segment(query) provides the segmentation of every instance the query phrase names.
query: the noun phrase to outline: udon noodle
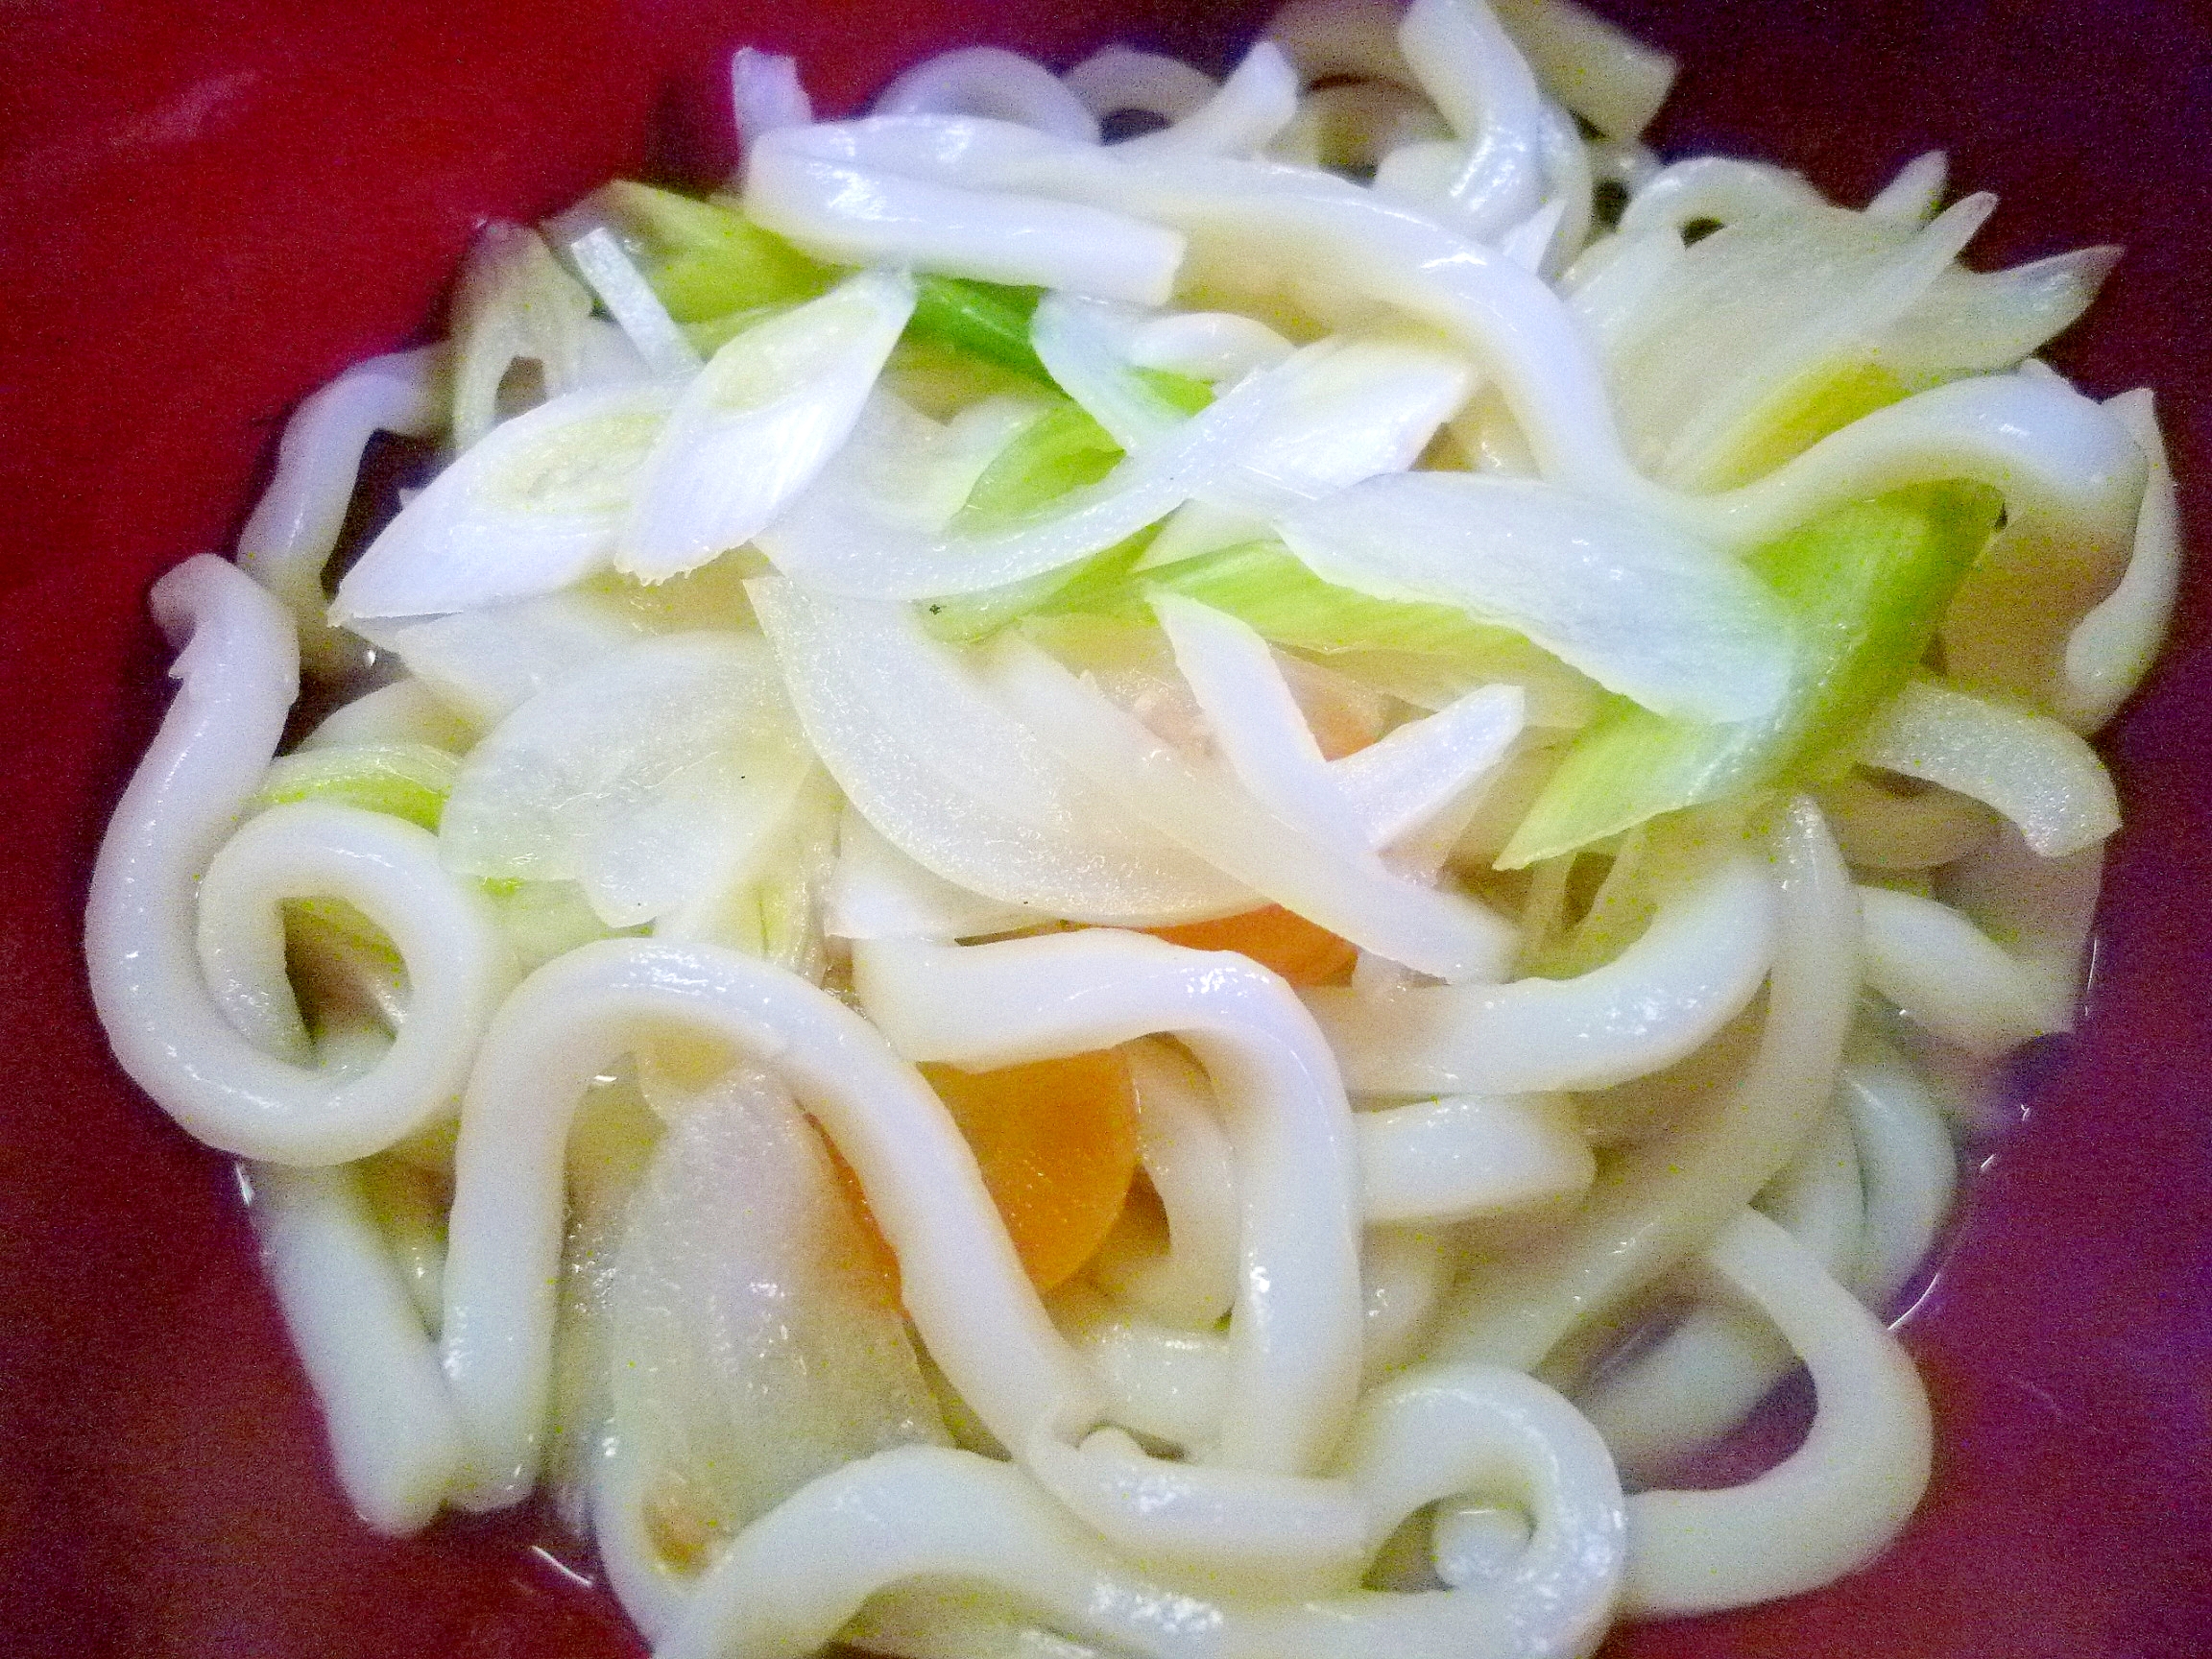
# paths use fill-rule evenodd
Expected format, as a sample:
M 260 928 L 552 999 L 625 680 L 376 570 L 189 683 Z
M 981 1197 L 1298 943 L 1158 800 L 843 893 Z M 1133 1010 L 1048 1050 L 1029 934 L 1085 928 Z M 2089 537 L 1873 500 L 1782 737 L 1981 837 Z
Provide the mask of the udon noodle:
M 360 1516 L 391 1534 L 546 1494 L 661 1655 L 760 1659 L 843 1643 L 895 1654 L 1256 1659 L 1587 1654 L 1614 1620 L 1733 1607 L 1815 1588 L 1867 1562 L 1904 1528 L 1930 1476 L 1929 1407 L 1888 1319 L 1942 1231 L 1979 1078 L 2022 1042 L 2070 1024 L 2114 795 L 2086 739 L 2145 673 L 2175 592 L 2176 517 L 2149 391 L 2094 402 L 2033 355 L 2094 297 L 2109 249 L 1980 275 L 1958 262 L 1991 201 L 1943 202 L 1942 157 L 1921 157 L 1860 210 L 1772 166 L 1643 147 L 1672 65 L 1567 0 L 1299 0 L 1227 78 L 1118 45 L 1061 74 L 995 47 L 945 53 L 901 75 L 865 118 L 817 121 L 793 61 L 743 50 L 731 76 L 744 170 L 708 202 L 616 183 L 544 226 L 486 228 L 457 289 L 449 339 L 353 368 L 298 410 L 234 562 L 190 559 L 154 589 L 180 689 L 101 849 L 85 935 L 94 998 L 123 1068 L 190 1133 L 242 1161 L 265 1263 Z M 1801 1363 L 1816 1407 L 1797 1449 L 1753 1479 L 1694 1490 L 1683 1473 Z M 365 451 L 381 432 L 442 443 L 441 466 L 338 575 L 333 559 Z M 305 666 L 321 719 L 282 755 Z

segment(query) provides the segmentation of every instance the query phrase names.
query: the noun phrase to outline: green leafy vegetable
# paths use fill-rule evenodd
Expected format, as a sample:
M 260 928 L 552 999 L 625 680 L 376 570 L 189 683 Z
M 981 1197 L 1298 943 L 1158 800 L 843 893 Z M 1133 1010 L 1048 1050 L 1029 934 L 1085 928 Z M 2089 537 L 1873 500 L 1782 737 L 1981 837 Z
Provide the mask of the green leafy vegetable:
M 680 324 L 691 325 L 809 299 L 826 290 L 838 274 L 731 207 L 622 180 L 605 186 L 593 200 L 626 231 L 642 272 L 670 314 Z
M 1791 686 L 1775 712 L 1761 720 L 1717 726 L 1664 718 L 1619 698 L 1576 742 L 1497 861 L 1501 868 L 1518 868 L 1622 832 L 1659 814 L 1816 774 L 1918 664 L 1952 592 L 1995 528 L 2001 504 L 1995 493 L 1977 484 L 1916 486 L 1838 510 L 1754 553 L 1746 563 L 1781 596 L 1797 626 L 1797 653 Z
M 397 743 L 306 749 L 274 760 L 254 801 L 257 807 L 312 800 L 337 803 L 387 814 L 436 831 L 460 763 L 454 756 L 426 744 Z
M 1048 385 L 1051 379 L 1030 344 L 1030 320 L 1043 294 L 1041 289 L 1005 286 L 935 275 L 917 276 L 918 301 L 907 329 L 913 338 L 942 342 Z

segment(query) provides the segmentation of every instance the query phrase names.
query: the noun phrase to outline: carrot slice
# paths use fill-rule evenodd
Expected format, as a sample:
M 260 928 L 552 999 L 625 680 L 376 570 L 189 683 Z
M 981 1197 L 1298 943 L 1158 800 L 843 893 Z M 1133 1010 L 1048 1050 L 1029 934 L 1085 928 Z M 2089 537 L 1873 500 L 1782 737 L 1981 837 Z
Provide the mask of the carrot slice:
M 1319 985 L 1339 981 L 1352 968 L 1358 950 L 1348 941 L 1276 904 L 1211 921 L 1144 930 L 1172 944 L 1199 950 L 1229 950 L 1243 953 L 1295 985 Z
M 1117 1051 L 1105 1050 L 982 1072 L 931 1064 L 919 1068 L 966 1137 L 1023 1267 L 1040 1291 L 1048 1291 L 1071 1277 L 1096 1253 L 1121 1212 L 1137 1168 L 1136 1094 L 1126 1063 Z M 857 1179 L 832 1147 L 833 1162 L 857 1214 L 876 1241 L 879 1260 L 896 1271 L 895 1260 L 875 1227 Z

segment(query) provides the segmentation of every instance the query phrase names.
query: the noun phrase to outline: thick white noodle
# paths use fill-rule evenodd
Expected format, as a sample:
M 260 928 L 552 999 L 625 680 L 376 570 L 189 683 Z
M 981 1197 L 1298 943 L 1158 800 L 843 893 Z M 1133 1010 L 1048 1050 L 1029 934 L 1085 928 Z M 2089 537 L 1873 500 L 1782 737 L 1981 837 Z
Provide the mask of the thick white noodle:
M 681 1623 L 656 1648 L 656 1659 L 798 1659 L 830 1640 L 882 1587 L 930 1577 L 994 1586 L 1052 1631 L 1143 1659 L 1348 1659 L 1382 1651 L 1406 1659 L 1574 1659 L 1596 1647 L 1612 1603 L 1624 1550 L 1618 1485 L 1599 1441 L 1571 1407 L 1539 1383 L 1514 1373 L 1470 1366 L 1414 1372 L 1368 1395 L 1351 1439 L 1345 1479 L 1364 1497 L 1370 1555 L 1414 1508 L 1461 1492 L 1521 1504 L 1534 1520 L 1529 1542 L 1502 1580 L 1425 1596 L 1352 1591 L 1264 1606 L 1205 1598 L 1153 1579 L 1114 1556 L 1019 1470 L 970 1454 L 925 1447 L 887 1452 L 821 1479 L 747 1530 L 707 1574 Z
M 1182 120 L 1206 103 L 1217 90 L 1217 83 L 1180 59 L 1115 44 L 1103 48 L 1064 74 L 1061 82 L 1100 121 L 1126 110 L 1149 113 L 1168 122 Z
M 1841 1073 L 1840 1095 L 1858 1143 L 1864 1190 L 1864 1231 L 1846 1281 L 1872 1311 L 1887 1317 L 1898 1294 L 1921 1267 L 1949 1211 L 1957 1182 L 1957 1152 L 1926 1084 L 1911 1062 L 1870 1033 L 1863 1033 L 1848 1055 Z
M 298 1169 L 264 1165 L 251 1170 L 251 1211 L 265 1272 L 321 1407 L 340 1485 L 363 1521 L 381 1533 L 400 1535 L 418 1530 L 435 1515 L 461 1462 L 462 1432 L 434 1350 L 360 1190 L 358 1173 L 350 1167 Z
M 1292 65 L 1276 45 L 1263 40 L 1253 47 L 1218 90 L 1202 105 L 1166 128 L 1127 140 L 1115 148 L 1123 156 L 1158 158 L 1189 155 L 1252 156 L 1264 149 L 1297 115 L 1299 80 Z
M 1503 985 L 1423 986 L 1372 997 L 1355 989 L 1315 988 L 1306 998 L 1356 1093 L 1508 1094 L 1603 1088 L 1659 1070 L 1697 1049 L 1743 1008 L 1757 992 L 1778 949 L 1775 885 L 1751 855 L 1731 856 L 1661 908 L 1643 936 L 1611 963 L 1573 979 L 1526 978 Z
M 2118 586 L 2079 622 L 2067 641 L 2065 656 L 2066 687 L 2057 711 L 2079 729 L 2092 732 L 2103 725 L 2142 680 L 2163 640 L 2177 589 L 2180 565 L 2180 535 L 2177 496 L 2151 390 L 2138 388 L 2105 403 L 2134 438 L 2147 461 L 2147 478 L 2127 569 Z
M 1758 215 L 1821 205 L 1824 198 L 1800 175 L 1770 164 L 1716 156 L 1700 156 L 1668 165 L 1650 176 L 1636 191 L 1621 215 L 1618 229 L 1624 237 L 1661 229 L 1678 234 L 1697 221 L 1724 224 Z
M 852 124 L 824 124 L 765 133 L 745 156 L 744 204 L 756 221 L 816 252 L 844 263 L 905 265 L 1000 282 L 1024 283 L 1148 304 L 1166 303 L 1185 249 L 1181 235 L 1123 214 L 1035 199 L 1014 200 L 931 176 L 961 171 L 961 136 L 981 126 L 1042 140 L 1032 130 L 958 118 L 891 116 Z M 942 136 L 937 156 L 855 145 L 854 130 L 892 128 L 915 142 Z M 940 161 L 926 173 L 918 164 Z
M 1234 1150 L 1219 1119 L 1217 1104 L 1204 1073 L 1177 1049 L 1161 1042 L 1145 1040 L 1123 1049 L 1136 1091 L 1139 1160 L 1166 1215 L 1167 1234 L 1164 1248 L 1147 1248 L 1118 1234 L 1092 1265 L 1091 1276 L 1117 1300 L 1165 1324 L 1196 1330 L 1214 1327 L 1232 1310 L 1239 1273 L 1239 1217 Z
M 153 590 L 154 613 L 180 653 L 173 669 L 182 685 L 112 818 L 93 871 L 84 944 L 94 1003 L 121 1067 L 190 1133 L 218 1148 L 273 1163 L 329 1165 L 367 1156 L 409 1133 L 446 1107 L 464 1081 L 478 1034 L 514 972 L 488 902 L 449 878 L 439 865 L 434 837 L 401 821 L 350 808 L 304 804 L 271 810 L 255 836 L 289 866 L 271 877 L 297 897 L 347 892 L 396 940 L 423 1006 L 378 1067 L 362 1076 L 322 1071 L 259 1050 L 225 1017 L 200 969 L 198 886 L 249 804 L 276 748 L 297 685 L 293 625 L 276 601 L 229 564 L 201 555 L 165 575 Z M 281 981 L 281 942 L 273 903 L 256 924 L 275 933 L 276 975 Z
M 1697 1301 L 1661 1340 L 1606 1369 L 1577 1403 L 1603 1434 L 1622 1472 L 1645 1486 L 1656 1485 L 1682 1455 L 1718 1439 L 1740 1424 L 1788 1372 L 1795 1357 L 1765 1318 L 1727 1300 Z M 1854 1133 L 1839 1101 L 1848 1089 L 1847 1073 L 1838 1100 L 1797 1155 L 1762 1195 L 1758 1207 L 1780 1222 L 1840 1282 L 1853 1273 L 1864 1239 L 1864 1198 Z
M 1020 1446 L 1036 1435 L 1073 1435 L 1095 1421 L 1096 1400 L 1084 1369 L 1055 1334 L 1020 1264 L 969 1149 L 937 1095 L 858 1014 L 793 974 L 718 947 L 601 940 L 571 951 L 538 971 L 507 1000 L 487 1038 L 464 1105 L 450 1226 L 443 1342 L 445 1367 L 470 1441 L 461 1503 L 496 1508 L 527 1494 L 541 1453 L 563 1210 L 563 1155 L 570 1119 L 586 1088 L 647 1032 L 676 1026 L 732 1044 L 781 1078 L 856 1172 L 875 1218 L 899 1259 L 903 1300 L 931 1355 L 967 1402 L 1004 1443 Z
M 445 349 L 428 347 L 370 359 L 348 371 L 304 399 L 289 418 L 279 442 L 275 474 L 239 536 L 237 560 L 239 566 L 277 595 L 294 614 L 307 669 L 319 675 L 334 675 L 356 662 L 360 647 L 326 622 L 323 574 L 342 530 L 367 445 L 379 430 L 413 438 L 431 438 L 443 428 L 446 414 L 443 387 Z
M 733 114 L 742 149 L 748 150 L 766 132 L 813 123 L 812 104 L 800 80 L 796 59 L 745 46 L 733 53 L 731 71 Z
M 1462 1094 L 1357 1114 L 1364 1219 L 1373 1222 L 1449 1222 L 1577 1197 L 1589 1188 L 1595 1172 L 1595 1161 L 1569 1100 L 1550 1094 L 1484 1095 Z
M 1750 1061 L 1731 1085 L 1695 1093 L 1674 1126 L 1601 1166 L 1590 1197 L 1562 1234 L 1473 1276 L 1448 1309 L 1435 1351 L 1443 1357 L 1534 1366 L 1573 1333 L 1595 1330 L 1626 1300 L 1696 1251 L 1791 1160 L 1828 1102 L 1860 990 L 1859 895 L 1815 806 L 1800 798 L 1779 818 L 1770 841 L 1780 881 L 1765 1024 Z
M 1034 59 L 1000 48 L 984 46 L 958 49 L 938 54 L 902 72 L 878 98 L 872 110 L 878 115 L 978 115 L 1026 126 L 1078 142 L 1096 143 L 1100 135 L 1098 116 L 1071 90 Z
M 1073 1452 L 1036 1472 L 1102 1530 L 1145 1544 L 1149 1525 L 1175 1526 L 1175 1477 L 1190 1480 L 1192 1505 L 1208 1504 L 1209 1477 L 1239 1472 L 1292 1476 L 1314 1471 L 1340 1436 L 1357 1388 L 1361 1347 L 1357 1152 L 1348 1107 L 1326 1044 L 1282 980 L 1235 953 L 1194 951 L 1128 933 L 1099 929 L 958 949 L 882 941 L 854 948 L 854 984 L 873 1022 L 904 1057 L 992 1069 L 1164 1034 L 1177 1035 L 1208 1070 L 1235 1157 L 1241 1223 L 1239 1284 L 1230 1324 L 1230 1404 L 1215 1467 L 1151 1465 L 1144 1490 L 1101 1478 L 1115 1460 Z M 1232 1511 L 1245 1506 L 1234 1485 L 1223 1501 Z
M 1822 1269 L 1816 1258 L 1771 1219 L 1746 1209 L 1705 1248 L 1701 1264 L 1714 1282 L 1757 1306 L 1807 1363 L 1817 1398 L 1815 1419 L 1802 1445 L 1775 1468 L 1741 1486 L 1715 1491 L 1652 1491 L 1627 1500 L 1629 1547 L 1622 1607 L 1629 1616 L 1659 1617 L 1743 1605 L 1814 1589 L 1864 1564 L 1900 1531 L 1925 1490 L 1933 1453 L 1927 1396 L 1911 1360 L 1883 1324 Z
M 1383 159 L 1376 175 L 1377 190 L 1437 204 L 1456 228 L 1486 242 L 1534 212 L 1542 203 L 1546 181 L 1543 161 L 1543 103 L 1529 67 L 1483 0 L 1412 0 L 1398 30 L 1402 51 L 1415 77 L 1460 140 L 1455 146 L 1407 145 Z
M 2057 984 L 2033 962 L 2020 960 L 1959 910 L 1935 899 L 1869 886 L 1860 893 L 1865 926 L 1865 972 L 1868 985 L 1931 1032 L 1983 1058 L 1995 1058 L 2035 1036 L 2071 1029 L 2074 1012 L 2071 983 Z

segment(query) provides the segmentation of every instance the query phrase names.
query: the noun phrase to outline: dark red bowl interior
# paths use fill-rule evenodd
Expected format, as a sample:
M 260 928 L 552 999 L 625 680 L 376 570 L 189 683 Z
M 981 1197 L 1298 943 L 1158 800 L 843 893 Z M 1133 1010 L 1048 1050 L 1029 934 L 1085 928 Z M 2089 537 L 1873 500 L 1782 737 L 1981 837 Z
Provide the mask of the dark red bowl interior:
M 378 1541 L 356 1525 L 325 1472 L 317 1423 L 258 1276 L 227 1168 L 172 1128 L 112 1068 L 84 993 L 77 937 L 85 874 L 105 816 L 165 696 L 142 594 L 156 571 L 195 551 L 229 545 L 289 405 L 348 362 L 424 334 L 475 222 L 534 217 L 620 171 L 709 181 L 733 158 L 716 93 L 727 48 L 747 40 L 798 53 L 824 106 L 848 108 L 924 50 L 977 36 L 1065 62 L 1116 35 L 1216 60 L 1261 6 L 954 4 L 757 6 L 688 0 L 229 0 L 31 4 L 0 11 L 0 712 L 9 787 L 0 846 L 0 1045 L 16 1076 L 0 1110 L 0 1641 L 12 1655 L 589 1657 L 637 1651 L 618 1616 L 513 1522 L 449 1526 L 407 1543 Z M 2087 1023 L 2023 1089 L 2019 1122 L 1979 1177 L 1954 1248 L 1907 1334 L 1936 1393 L 1941 1447 L 1933 1495 L 1903 1543 L 1869 1571 L 1815 1596 L 1733 1617 L 1640 1628 L 1608 1651 L 1630 1655 L 2008 1655 L 2014 1659 L 2138 1659 L 2212 1651 L 2212 697 L 2202 562 L 2195 562 L 2167 664 L 2108 737 L 2130 819 L 2114 848 Z M 1977 256 L 1987 264 L 2104 240 L 2130 249 L 2100 312 L 2058 354 L 2093 392 L 2156 384 L 2195 525 L 2208 466 L 2205 247 L 2212 211 L 2212 30 L 2181 0 L 1960 4 L 1611 0 L 1607 8 L 1687 63 L 1661 143 L 1770 156 L 1856 200 L 1919 149 L 1947 147 L 1959 180 L 2006 200 Z

